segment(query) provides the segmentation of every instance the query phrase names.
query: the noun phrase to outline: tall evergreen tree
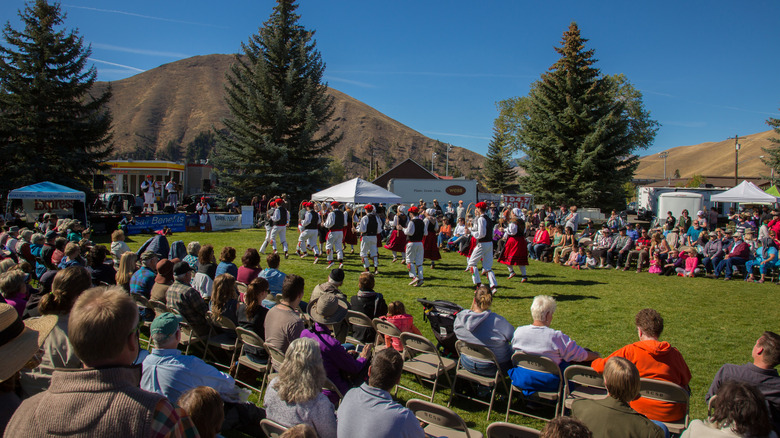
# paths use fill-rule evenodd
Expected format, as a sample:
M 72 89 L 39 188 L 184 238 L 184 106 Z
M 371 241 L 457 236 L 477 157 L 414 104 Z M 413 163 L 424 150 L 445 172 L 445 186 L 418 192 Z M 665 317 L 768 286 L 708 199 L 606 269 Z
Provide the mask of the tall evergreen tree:
M 95 67 L 86 68 L 91 49 L 83 45 L 83 39 L 76 30 L 61 29 L 65 16 L 61 12 L 59 4 L 50 4 L 45 0 L 37 0 L 18 13 L 24 25 L 24 30 L 14 30 L 8 22 L 3 29 L 4 45 L 0 46 L 0 147 L 4 161 L 0 188 L 2 192 L 15 187 L 47 180 L 82 189 L 88 189 L 92 174 L 104 167 L 101 163 L 107 159 L 112 151 L 111 116 L 106 106 L 111 96 L 110 89 L 97 97 L 89 93 L 98 75 Z
M 509 151 L 509 141 L 505 130 L 495 125 L 492 139 L 489 144 L 485 162 L 484 161 L 483 175 L 485 184 L 493 193 L 511 193 L 517 190 L 516 180 L 516 176 L 510 165 L 511 154 Z
M 762 158 L 763 162 L 772 169 L 774 170 L 774 174 L 780 174 L 780 137 L 773 137 L 769 139 L 774 145 L 770 147 L 761 149 L 769 156 L 766 158 Z M 765 122 L 778 134 L 780 134 L 780 119 L 771 117 Z M 774 177 L 772 182 L 774 184 Z
M 219 191 L 246 198 L 260 193 L 275 194 L 288 193 L 293 199 L 301 199 L 322 188 L 326 183 L 328 158 L 323 155 L 331 150 L 342 138 L 336 134 L 338 127 L 323 130 L 325 122 L 329 120 L 334 112 L 333 99 L 327 92 L 327 85 L 322 83 L 325 65 L 313 39 L 314 32 L 307 30 L 298 23 L 300 17 L 295 12 L 297 6 L 293 0 L 278 0 L 270 17 L 256 35 L 251 36 L 247 44 L 242 44 L 243 56 L 238 56 L 227 77 L 226 98 L 233 118 L 224 120 L 227 132 L 217 132 L 218 142 L 213 161 L 219 180 Z
M 572 23 L 562 37 L 562 46 L 555 49 L 562 57 L 533 86 L 527 100 L 508 103 L 525 113 L 504 123 L 508 126 L 519 126 L 516 143 L 528 157 L 519 164 L 529 173 L 520 182 L 523 190 L 533 193 L 537 202 L 556 204 L 575 204 L 605 208 L 620 207 L 624 202 L 624 183 L 631 180 L 639 162 L 635 151 L 648 147 L 654 138 L 658 123 L 650 119 L 641 102 L 641 94 L 622 77 L 603 77 L 595 66 L 594 50 L 585 50 L 586 39 L 582 38 L 577 23 Z

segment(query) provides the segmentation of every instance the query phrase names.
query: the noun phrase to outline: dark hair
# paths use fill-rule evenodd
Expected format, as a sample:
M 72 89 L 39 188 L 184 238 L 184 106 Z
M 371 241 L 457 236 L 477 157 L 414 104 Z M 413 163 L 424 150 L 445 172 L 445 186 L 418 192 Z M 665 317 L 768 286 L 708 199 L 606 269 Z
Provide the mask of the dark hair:
M 296 300 L 303 295 L 305 286 L 303 277 L 293 274 L 291 274 L 286 276 L 282 286 L 282 292 L 281 294 L 283 299 L 288 302 L 292 302 Z
M 359 290 L 368 291 L 373 291 L 375 284 L 375 279 L 373 274 L 369 272 L 364 272 L 359 276 L 359 280 L 358 284 Z
M 392 301 L 388 306 L 388 310 L 387 315 L 390 316 L 405 314 L 406 313 L 404 304 L 400 301 Z
M 204 265 L 211 264 L 214 256 L 214 249 L 212 245 L 206 245 L 202 246 L 199 251 L 198 256 L 198 261 L 199 265 Z
M 397 384 L 400 378 L 403 368 L 404 361 L 399 352 L 392 348 L 385 348 L 374 355 L 369 372 L 369 385 L 383 390 L 388 391 Z
M 228 246 L 227 246 L 222 249 L 220 257 L 220 261 L 230 263 L 234 261 L 236 257 L 236 252 L 235 248 Z
M 780 364 L 780 336 L 773 332 L 769 331 L 765 331 L 759 339 L 757 344 L 764 349 L 763 355 L 766 362 L 773 368 Z
M 709 420 L 720 428 L 728 426 L 739 436 L 748 436 L 752 437 L 767 436 L 772 430 L 765 398 L 759 390 L 754 386 L 744 382 L 729 380 L 719 388 L 715 402 L 712 416 Z
M 269 268 L 276 269 L 278 269 L 280 263 L 280 259 L 279 255 L 275 253 L 270 253 L 266 258 L 266 262 Z
M 224 403 L 216 390 L 207 386 L 200 386 L 191 389 L 182 394 L 176 403 L 187 413 L 198 430 L 200 436 L 205 438 L 215 437 L 220 430 L 224 419 Z
M 258 312 L 262 306 L 262 303 L 258 296 L 263 292 L 269 292 L 269 283 L 265 278 L 259 277 L 252 280 L 247 287 L 244 297 L 246 305 L 246 317 L 251 320 Z
M 100 267 L 105 261 L 107 255 L 109 251 L 105 245 L 96 245 L 88 251 L 86 255 L 88 263 L 90 267 L 95 268 Z
M 640 328 L 644 333 L 654 338 L 659 338 L 663 331 L 663 319 L 660 314 L 656 310 L 649 308 L 645 308 L 638 312 L 635 318 L 636 327 Z
M 66 244 L 67 246 L 68 241 L 66 238 L 62 237 L 57 237 L 55 240 L 54 245 L 55 249 L 57 249 L 61 251 L 64 251 Z
M 578 419 L 568 416 L 558 416 L 544 426 L 540 433 L 540 438 L 592 438 L 592 434 L 588 427 Z
M 242 258 L 242 266 L 249 268 L 259 268 L 261 260 L 259 253 L 256 248 L 248 248 Z
M 52 283 L 52 292 L 43 296 L 39 304 L 39 312 L 44 315 L 51 314 L 69 314 L 77 298 L 86 290 L 92 286 L 92 281 L 90 273 L 83 267 L 79 266 L 71 266 L 56 273 Z
M 213 286 L 213 293 L 211 299 L 212 312 L 217 316 L 221 316 L 229 301 L 237 298 L 236 285 L 236 280 L 233 275 L 225 273 L 218 276 L 214 279 Z

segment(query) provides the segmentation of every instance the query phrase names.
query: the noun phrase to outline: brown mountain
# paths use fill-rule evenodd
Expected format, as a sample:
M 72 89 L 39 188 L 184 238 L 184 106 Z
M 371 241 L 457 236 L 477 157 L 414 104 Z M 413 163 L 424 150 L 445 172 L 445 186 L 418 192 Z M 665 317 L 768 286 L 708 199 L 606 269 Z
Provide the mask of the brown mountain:
M 675 147 L 667 150 L 666 167 L 667 177 L 671 176 L 678 170 L 682 178 L 689 178 L 694 175 L 713 176 L 729 176 L 733 177 L 735 169 L 735 140 L 731 138 L 716 142 L 707 142 L 696 145 Z M 760 156 L 768 155 L 761 149 L 774 147 L 769 139 L 773 137 L 779 137 L 775 131 L 772 130 L 739 137 L 739 176 L 748 177 L 770 177 L 771 170 L 761 161 Z M 642 179 L 664 178 L 664 159 L 658 154 L 641 157 L 639 166 L 635 174 L 635 178 Z
M 222 120 L 231 116 L 223 97 L 225 76 L 234 59 L 233 55 L 208 55 L 194 57 L 164 65 L 123 80 L 112 82 L 113 96 L 109 106 L 114 118 L 114 144 L 116 157 L 138 158 L 139 148 L 159 152 L 172 140 L 186 145 L 202 132 L 223 127 Z M 445 145 L 427 137 L 351 97 L 330 87 L 329 92 L 335 99 L 335 114 L 330 124 L 339 124 L 344 139 L 331 151 L 331 156 L 344 164 L 347 177 L 368 177 L 371 153 L 369 144 L 373 144 L 374 159 L 380 175 L 408 157 L 430 167 L 431 152 L 438 152 L 435 171 L 444 172 Z M 453 147 L 449 155 L 450 173 L 456 169 L 463 175 L 477 176 L 485 157 L 464 148 Z M 109 84 L 103 82 L 95 85 L 100 91 Z

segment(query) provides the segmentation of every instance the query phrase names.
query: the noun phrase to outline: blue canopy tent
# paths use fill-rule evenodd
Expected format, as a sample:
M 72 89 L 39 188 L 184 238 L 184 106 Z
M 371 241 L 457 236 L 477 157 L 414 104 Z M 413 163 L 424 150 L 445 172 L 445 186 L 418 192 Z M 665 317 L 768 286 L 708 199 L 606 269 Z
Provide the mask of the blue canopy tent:
M 11 201 L 15 199 L 22 200 L 39 200 L 46 201 L 65 200 L 80 201 L 83 208 L 83 217 L 79 219 L 86 223 L 87 218 L 86 205 L 86 193 L 52 182 L 47 181 L 11 190 L 8 195 L 8 201 L 6 207 L 6 214 L 7 218 L 11 207 Z M 76 210 L 74 205 L 74 216 L 76 216 Z

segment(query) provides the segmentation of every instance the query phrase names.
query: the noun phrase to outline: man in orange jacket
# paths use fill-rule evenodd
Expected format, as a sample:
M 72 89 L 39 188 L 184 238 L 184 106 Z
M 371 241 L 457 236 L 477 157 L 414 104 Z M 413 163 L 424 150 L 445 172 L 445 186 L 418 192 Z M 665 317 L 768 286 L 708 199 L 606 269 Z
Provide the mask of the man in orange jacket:
M 661 316 L 656 310 L 647 308 L 642 310 L 635 316 L 635 323 L 638 331 L 639 341 L 621 348 L 605 358 L 599 358 L 592 361 L 592 366 L 597 372 L 602 373 L 607 360 L 614 356 L 623 357 L 634 363 L 639 371 L 641 378 L 647 378 L 668 381 L 688 389 L 688 384 L 691 378 L 691 373 L 681 353 L 667 342 L 658 340 L 663 330 L 663 320 Z M 685 407 L 675 403 L 647 399 L 641 397 L 630 403 L 632 408 L 652 420 L 670 422 L 682 419 L 685 415 Z

